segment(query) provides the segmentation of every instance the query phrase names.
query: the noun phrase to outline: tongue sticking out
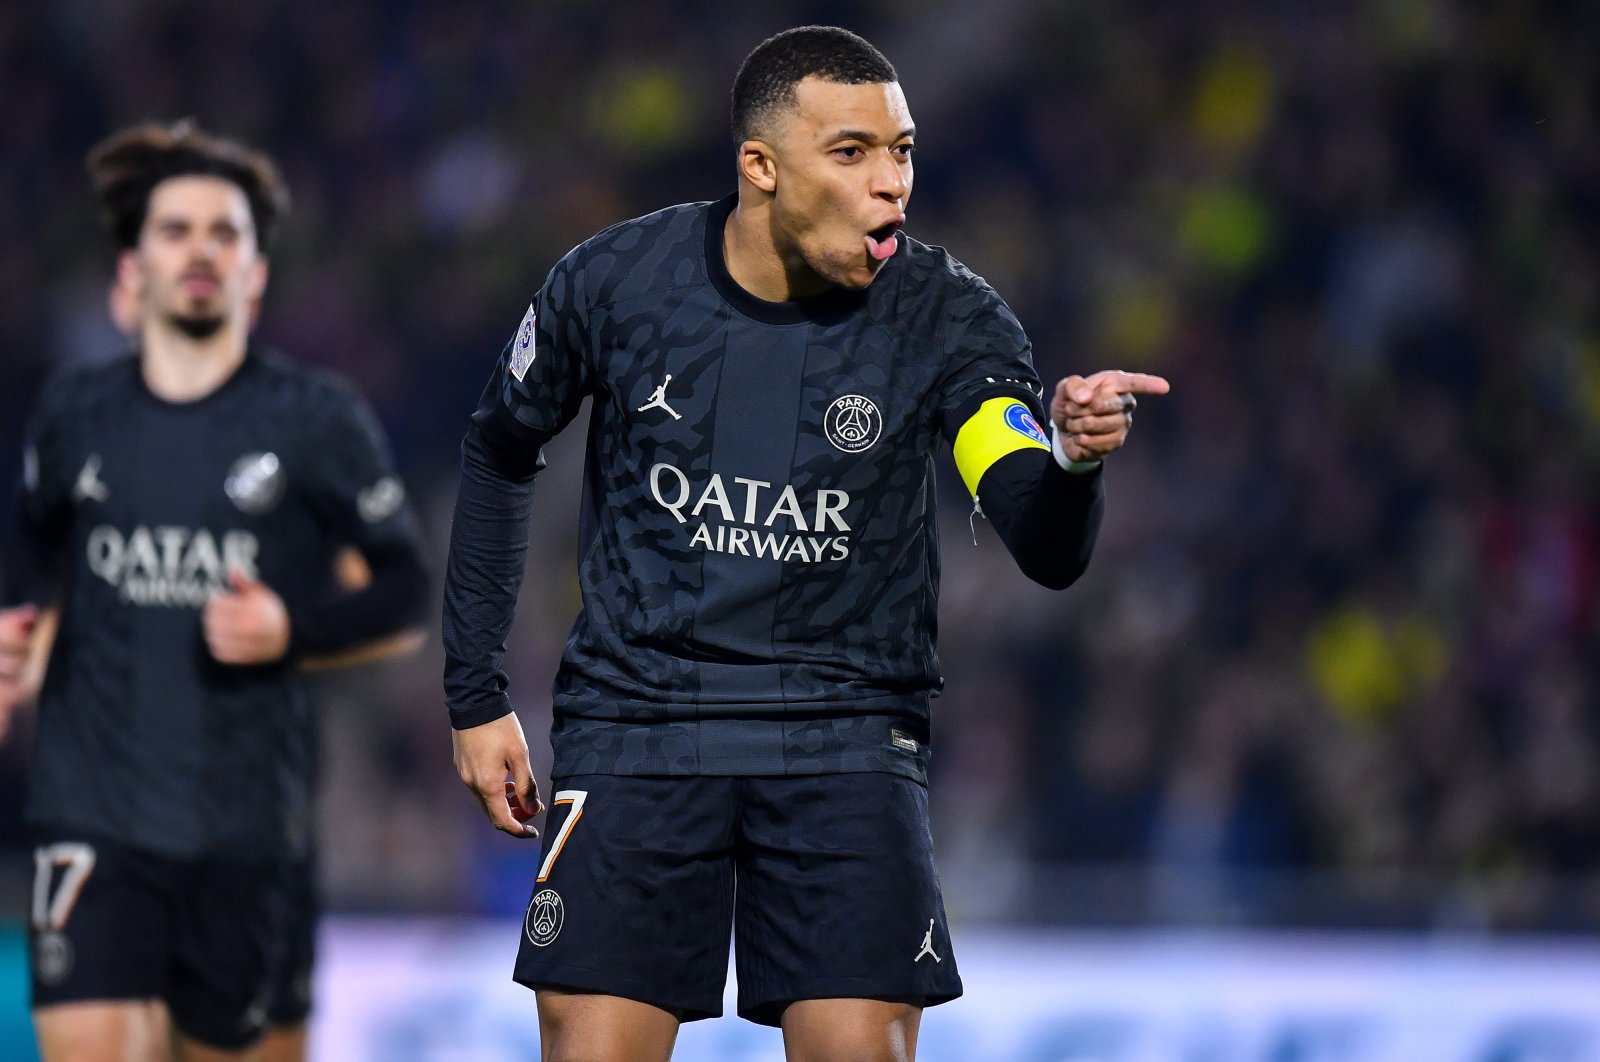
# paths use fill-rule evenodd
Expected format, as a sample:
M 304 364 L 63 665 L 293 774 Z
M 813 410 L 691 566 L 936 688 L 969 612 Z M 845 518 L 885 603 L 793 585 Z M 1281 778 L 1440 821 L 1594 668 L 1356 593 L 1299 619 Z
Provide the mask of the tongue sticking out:
M 870 256 L 875 260 L 882 261 L 896 253 L 898 245 L 897 235 L 890 235 L 880 242 L 869 234 L 865 236 L 866 245 Z

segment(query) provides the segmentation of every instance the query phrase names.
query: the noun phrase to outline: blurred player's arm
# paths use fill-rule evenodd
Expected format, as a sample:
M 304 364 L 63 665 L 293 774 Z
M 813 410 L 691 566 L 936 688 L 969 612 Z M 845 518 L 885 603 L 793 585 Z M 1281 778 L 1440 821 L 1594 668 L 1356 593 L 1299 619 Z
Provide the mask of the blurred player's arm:
M 378 537 L 364 544 L 360 553 L 367 573 L 364 583 L 354 588 L 332 585 L 312 599 L 289 606 L 273 588 L 238 571 L 229 572 L 229 589 L 212 597 L 201 612 L 202 631 L 212 657 L 221 663 L 239 666 L 263 665 L 291 656 L 297 666 L 314 670 L 350 666 L 412 650 L 422 644 L 428 585 L 421 544 L 412 528 L 402 534 Z
M 45 388 L 28 426 L 22 473 L 16 494 L 0 521 L 0 740 L 6 735 L 14 709 L 35 700 L 41 687 L 58 620 L 56 603 L 65 566 L 71 488 L 62 480 L 58 425 L 64 415 L 60 409 L 70 388 L 57 379 Z
M 315 437 L 318 455 L 328 455 L 317 464 L 318 476 L 311 495 L 334 537 L 360 558 L 358 566 L 347 557 L 344 578 L 329 578 L 322 593 L 288 604 L 289 654 L 302 666 L 328 668 L 377 659 L 420 646 L 428 604 L 430 583 L 421 535 L 401 481 L 395 473 L 384 436 L 367 404 L 351 389 L 342 388 Z
M 340 652 L 300 658 L 297 663 L 302 670 L 318 671 L 357 666 L 409 654 L 420 648 L 427 638 L 423 627 L 418 625 Z M 358 549 L 346 545 L 337 552 L 334 563 L 334 580 L 339 589 L 348 593 L 361 591 L 372 583 L 372 569 Z
M 420 541 L 408 537 L 389 541 L 376 548 L 371 543 L 360 548 L 359 555 L 370 576 L 354 590 L 341 583 L 315 601 L 290 611 L 291 652 L 299 666 L 312 670 L 351 666 L 415 650 L 425 639 L 424 629 L 429 583 Z

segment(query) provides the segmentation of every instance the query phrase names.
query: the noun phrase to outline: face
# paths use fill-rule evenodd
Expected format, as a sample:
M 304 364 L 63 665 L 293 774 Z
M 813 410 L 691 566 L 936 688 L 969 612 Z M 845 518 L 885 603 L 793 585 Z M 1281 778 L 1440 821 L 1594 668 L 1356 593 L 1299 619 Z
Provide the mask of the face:
M 842 85 L 807 77 L 795 86 L 796 105 L 779 120 L 770 145 L 775 240 L 789 270 L 800 264 L 823 284 L 858 289 L 868 286 L 895 250 L 912 186 L 914 128 L 902 90 L 897 83 Z
M 148 318 L 166 321 L 197 339 L 212 334 L 229 321 L 247 326 L 250 306 L 259 298 L 266 282 L 266 264 L 259 254 L 248 199 L 238 185 L 218 177 L 194 175 L 171 178 L 157 185 L 151 194 L 147 214 L 136 248 L 122 257 L 118 281 L 138 297 L 140 309 Z

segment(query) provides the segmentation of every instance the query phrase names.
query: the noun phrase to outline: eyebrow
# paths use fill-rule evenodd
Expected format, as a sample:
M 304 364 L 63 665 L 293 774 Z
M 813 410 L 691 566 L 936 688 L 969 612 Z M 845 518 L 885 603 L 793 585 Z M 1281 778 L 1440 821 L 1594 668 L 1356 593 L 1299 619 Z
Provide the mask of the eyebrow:
M 838 132 L 830 139 L 829 144 L 847 140 L 858 140 L 870 143 L 876 141 L 876 136 L 869 132 L 858 130 L 846 129 Z M 915 126 L 904 128 L 892 138 L 891 143 L 915 136 Z

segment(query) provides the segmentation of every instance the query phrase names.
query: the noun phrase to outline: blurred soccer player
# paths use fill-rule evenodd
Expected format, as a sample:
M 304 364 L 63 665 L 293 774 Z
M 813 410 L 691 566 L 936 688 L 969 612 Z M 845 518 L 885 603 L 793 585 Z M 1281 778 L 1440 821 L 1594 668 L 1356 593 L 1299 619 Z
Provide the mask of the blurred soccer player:
M 557 263 L 498 363 L 468 431 L 447 576 L 444 628 L 456 767 L 499 830 L 526 838 L 540 798 L 500 665 L 523 570 L 533 483 L 544 445 L 593 397 L 578 558 L 584 598 L 555 683 L 553 808 L 523 929 L 515 979 L 536 989 L 546 1060 L 667 1059 L 680 1022 L 720 1014 L 729 936 L 735 937 L 741 1015 L 782 1029 L 790 1060 L 903 1059 L 913 1056 L 922 1009 L 961 994 L 932 857 L 925 786 L 931 700 L 941 683 L 934 649 L 938 569 L 932 461 L 945 441 L 978 507 L 1031 578 L 1065 588 L 1086 569 L 1102 513 L 1102 460 L 1125 443 L 1137 393 L 1166 393 L 1164 379 L 1112 371 L 1060 380 L 1046 410 L 1025 333 L 995 291 L 944 252 L 904 235 L 915 129 L 892 65 L 865 40 L 837 28 L 805 27 L 770 38 L 747 57 L 732 88 L 738 193 L 720 201 L 675 207 L 604 230 Z
M 308 1048 L 308 1020 L 312 1011 L 317 922 L 320 908 L 314 854 L 309 850 L 290 867 L 288 894 L 288 927 L 283 937 L 286 953 L 276 965 L 266 1008 L 266 1028 L 259 1049 L 259 1062 L 304 1062 Z M 139 339 L 141 306 L 136 293 L 118 278 L 113 279 L 108 292 L 108 313 L 116 327 L 134 343 Z M 353 547 L 343 546 L 334 554 L 331 577 L 345 591 L 354 592 L 365 588 L 371 581 L 371 568 Z M 358 661 L 353 654 L 300 661 L 305 670 L 321 670 L 413 650 L 420 645 L 421 632 L 416 630 L 414 639 L 396 638 L 374 646 Z M 34 656 L 46 655 L 52 637 L 48 631 L 35 638 Z M 252 303 L 249 321 L 253 327 L 259 315 L 259 298 Z M 158 1021 L 169 1021 L 164 1008 L 159 1008 Z
M 427 582 L 417 532 L 373 418 L 347 384 L 288 365 L 247 340 L 267 276 L 266 252 L 288 202 L 275 168 L 265 156 L 185 124 L 124 129 L 90 153 L 89 169 L 120 252 L 112 316 L 139 333 L 134 354 L 61 375 L 45 387 L 30 424 L 22 490 L 4 535 L 5 608 L 0 611 L 0 714 L 33 694 L 23 661 L 40 656 L 41 617 L 59 614 L 59 629 L 43 684 L 26 819 L 39 836 L 30 934 L 35 1025 L 44 1059 L 145 1058 L 163 1054 L 168 1012 L 182 1059 L 257 1057 L 273 980 L 306 902 L 297 892 L 310 842 L 311 732 L 298 667 L 378 656 L 408 638 L 425 607 Z M 370 566 L 370 582 L 354 591 L 332 590 L 335 551 L 352 544 Z

